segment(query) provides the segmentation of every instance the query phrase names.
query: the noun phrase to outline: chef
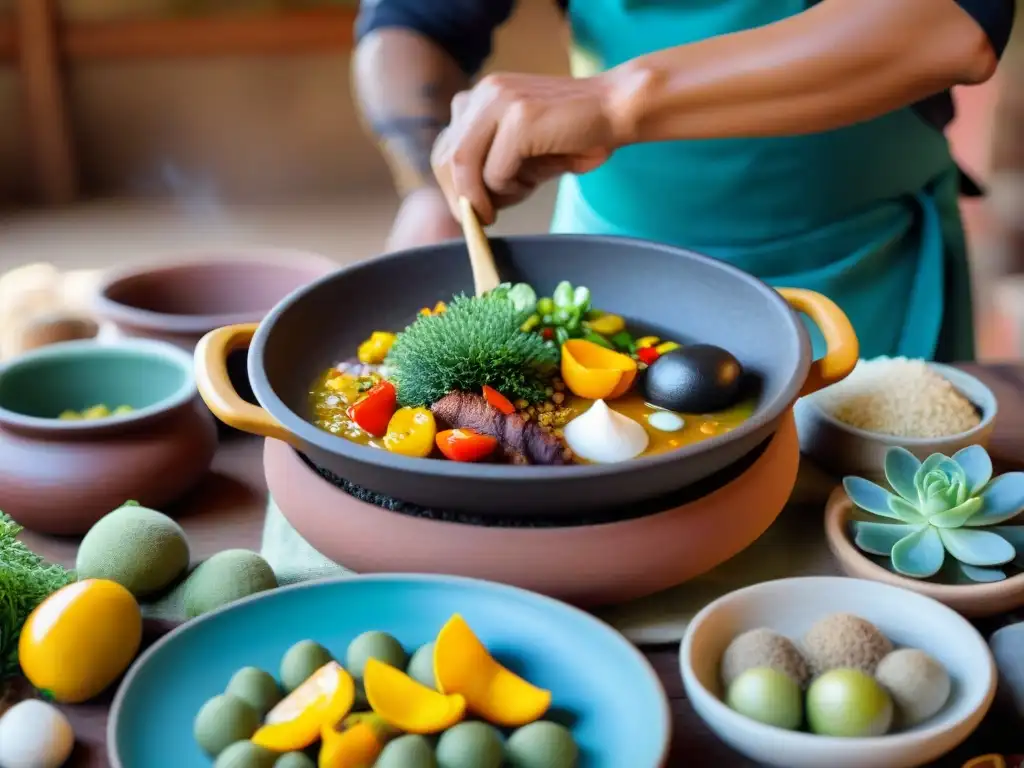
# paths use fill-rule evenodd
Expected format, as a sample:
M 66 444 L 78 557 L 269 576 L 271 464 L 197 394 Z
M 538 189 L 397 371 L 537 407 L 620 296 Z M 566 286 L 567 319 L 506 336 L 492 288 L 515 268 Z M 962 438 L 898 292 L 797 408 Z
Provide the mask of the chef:
M 801 287 L 827 294 L 845 310 L 859 335 L 863 357 L 898 355 L 939 360 L 968 360 L 974 353 L 970 279 L 957 197 L 980 191 L 956 166 L 943 131 L 953 117 L 952 86 L 982 83 L 993 75 L 1013 23 L 1016 0 L 562 0 L 572 37 L 572 76 L 497 74 L 472 82 L 490 52 L 493 33 L 513 12 L 514 0 L 377 0 L 361 4 L 354 78 L 360 105 L 393 170 L 403 200 L 388 243 L 395 249 L 458 237 L 458 196 L 467 196 L 485 224 L 550 179 L 561 178 L 552 231 L 637 237 L 691 249 L 728 262 L 776 286 Z

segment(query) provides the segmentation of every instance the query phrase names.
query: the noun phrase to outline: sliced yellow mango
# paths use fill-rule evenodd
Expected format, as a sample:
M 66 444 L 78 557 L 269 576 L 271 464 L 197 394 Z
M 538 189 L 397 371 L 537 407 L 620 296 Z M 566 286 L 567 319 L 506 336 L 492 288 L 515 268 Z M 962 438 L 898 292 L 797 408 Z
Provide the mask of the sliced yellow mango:
M 445 695 L 420 684 L 401 671 L 372 657 L 367 662 L 364 672 L 363 682 L 368 702 L 375 713 L 392 726 L 408 733 L 419 734 L 431 734 L 440 732 L 460 722 L 465 715 L 466 702 L 462 694 Z
M 265 724 L 250 739 L 257 745 L 276 752 L 302 751 L 319 739 L 323 728 L 333 726 L 347 715 L 353 706 L 355 695 L 355 684 L 348 672 L 336 662 L 332 661 L 323 666 L 268 713 Z
M 331 726 L 324 727 L 320 735 L 322 740 L 318 761 L 318 768 L 371 768 L 381 753 L 383 746 L 370 724 L 366 722 L 357 722 L 353 726 L 340 731 Z
M 519 727 L 541 719 L 551 705 L 551 692 L 534 686 L 505 668 L 495 660 L 462 617 L 456 614 L 443 627 L 435 643 L 434 654 L 435 673 L 439 690 L 447 694 L 460 694 L 465 698 L 468 709 L 492 724 L 509 727 Z

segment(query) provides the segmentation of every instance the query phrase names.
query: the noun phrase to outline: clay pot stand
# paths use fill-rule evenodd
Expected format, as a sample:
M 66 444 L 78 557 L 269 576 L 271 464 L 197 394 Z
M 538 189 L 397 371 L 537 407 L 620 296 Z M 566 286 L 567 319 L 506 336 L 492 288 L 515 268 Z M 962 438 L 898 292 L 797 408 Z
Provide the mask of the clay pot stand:
M 265 443 L 264 462 L 270 495 L 295 530 L 325 557 L 358 573 L 395 572 L 441 573 L 480 578 L 518 586 L 586 607 L 619 603 L 647 596 L 697 577 L 744 550 L 767 530 L 785 506 L 796 482 L 799 454 L 795 423 L 790 411 L 760 457 L 737 478 L 693 502 L 642 517 L 594 525 L 542 528 L 509 528 L 471 525 L 407 515 L 361 501 L 325 480 L 287 444 L 270 438 Z

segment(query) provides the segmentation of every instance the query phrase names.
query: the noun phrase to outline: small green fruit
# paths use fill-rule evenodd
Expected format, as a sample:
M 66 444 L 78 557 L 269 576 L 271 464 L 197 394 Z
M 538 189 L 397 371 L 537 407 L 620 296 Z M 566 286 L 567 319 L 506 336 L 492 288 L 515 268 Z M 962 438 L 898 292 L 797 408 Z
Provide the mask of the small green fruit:
M 893 715 L 893 703 L 885 689 L 870 675 L 855 669 L 832 669 L 813 681 L 807 693 L 807 720 L 812 732 L 821 735 L 844 737 L 866 737 L 883 735 L 889 730 Z
M 421 735 L 406 735 L 392 741 L 386 745 L 375 763 L 373 768 L 437 768 L 433 749 L 429 741 Z
M 215 697 L 206 702 L 198 713 L 194 722 L 194 736 L 200 747 L 211 757 L 216 757 L 236 742 L 249 739 L 260 726 L 261 718 L 259 713 L 244 701 L 228 694 L 224 694 Z
M 277 755 L 273 752 L 269 751 L 246 740 L 236 742 L 224 750 L 217 758 L 213 768 L 274 768 Z
M 318 768 L 312 758 L 301 752 L 291 752 L 279 756 L 273 766 L 273 768 Z
M 496 729 L 487 723 L 468 721 L 456 725 L 444 732 L 441 736 L 436 749 L 438 768 L 501 768 L 503 757 L 503 741 Z
M 284 689 L 288 692 L 295 690 L 318 670 L 334 659 L 328 650 L 313 640 L 304 640 L 295 644 L 287 651 L 282 659 L 280 671 L 280 678 Z
M 226 689 L 226 693 L 233 695 L 249 704 L 263 717 L 282 699 L 282 693 L 275 679 L 269 673 L 254 667 L 245 667 L 237 672 L 230 680 Z
M 400 670 L 405 670 L 408 658 L 406 652 L 400 643 L 393 637 L 386 633 L 378 631 L 369 631 L 358 636 L 349 644 L 346 654 L 346 668 L 353 677 L 361 680 L 368 659 L 373 658 L 390 665 Z
M 120 584 L 137 597 L 145 597 L 161 592 L 181 577 L 188 569 L 190 556 L 189 547 L 184 530 L 168 516 L 154 510 L 129 503 L 109 513 L 93 525 L 80 544 L 76 560 L 76 570 L 80 579 L 107 579 Z
M 193 618 L 256 593 L 278 587 L 274 572 L 266 561 L 256 553 L 246 550 L 235 549 L 219 552 L 200 564 L 183 583 L 185 616 Z
M 431 689 L 437 688 L 434 666 L 434 643 L 428 643 L 417 650 L 410 659 L 406 672 L 410 677 Z
M 580 753 L 569 729 L 549 721 L 539 721 L 516 730 L 509 738 L 505 746 L 506 763 L 511 768 L 575 768 Z
M 776 669 L 768 667 L 762 667 L 747 670 L 736 677 L 727 692 L 726 703 L 733 710 L 747 717 L 762 723 L 784 729 L 793 730 L 799 728 L 803 718 L 803 696 L 799 685 L 788 675 Z

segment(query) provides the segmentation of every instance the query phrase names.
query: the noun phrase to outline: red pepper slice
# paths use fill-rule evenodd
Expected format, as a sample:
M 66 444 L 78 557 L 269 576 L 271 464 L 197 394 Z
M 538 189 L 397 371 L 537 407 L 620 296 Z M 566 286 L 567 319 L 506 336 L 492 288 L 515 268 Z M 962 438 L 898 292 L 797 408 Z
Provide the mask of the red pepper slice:
M 550 340 L 554 338 L 555 334 L 554 329 L 550 327 L 547 327 L 542 329 L 541 335 L 544 340 Z
M 495 389 L 485 384 L 482 388 L 483 395 L 489 405 L 493 407 L 505 415 L 510 415 L 516 412 L 516 408 L 511 401 Z
M 661 355 L 655 348 L 651 347 L 637 349 L 637 356 L 640 361 L 648 365 L 650 365 L 658 359 Z
M 348 417 L 367 433 L 376 437 L 384 436 L 387 432 L 388 424 L 397 409 L 397 393 L 393 383 L 386 381 L 382 381 L 369 390 L 365 396 L 348 408 L 347 413 Z
M 475 462 L 486 458 L 493 453 L 499 443 L 496 438 L 467 429 L 454 429 L 440 432 L 436 435 L 436 444 L 443 454 L 450 460 L 460 462 Z

